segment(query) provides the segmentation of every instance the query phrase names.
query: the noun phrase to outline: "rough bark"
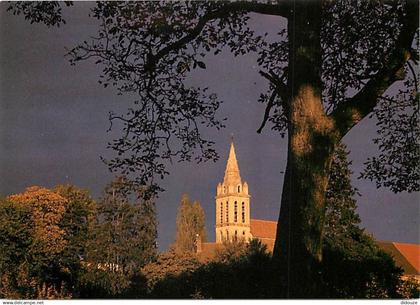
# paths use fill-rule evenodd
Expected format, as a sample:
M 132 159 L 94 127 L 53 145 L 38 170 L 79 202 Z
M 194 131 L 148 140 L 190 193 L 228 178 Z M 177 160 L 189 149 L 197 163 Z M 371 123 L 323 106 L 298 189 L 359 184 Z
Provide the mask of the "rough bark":
M 281 272 L 280 276 L 286 289 L 285 293 L 287 297 L 295 298 L 302 297 L 316 297 L 316 265 L 322 261 L 322 241 L 325 212 L 325 197 L 333 152 L 342 137 L 356 124 L 373 110 L 379 96 L 397 80 L 400 72 L 410 57 L 411 42 L 417 29 L 418 11 L 418 3 L 408 0 L 407 13 L 403 19 L 403 27 L 395 48 L 383 70 L 378 72 L 363 89 L 346 103 L 340 106 L 330 115 L 326 115 L 322 105 L 321 56 L 320 34 L 321 24 L 321 1 L 296 1 L 289 18 L 288 28 L 289 46 L 288 93 L 290 97 L 286 106 L 288 119 L 288 154 L 274 254 L 274 258 L 278 261 Z
M 322 259 L 322 234 L 325 210 L 325 195 L 327 187 L 329 171 L 334 147 L 338 139 L 333 120 L 326 115 L 322 105 L 321 92 L 322 88 L 321 75 L 321 53 L 320 34 L 321 22 L 320 18 L 321 8 L 320 2 L 311 1 L 295 3 L 294 12 L 300 12 L 290 16 L 288 29 L 289 39 L 289 70 L 288 85 L 290 97 L 288 108 L 289 129 L 288 134 L 288 158 L 282 197 L 281 208 L 274 252 L 274 257 L 279 260 L 286 289 L 286 297 L 307 297 L 315 294 L 313 284 L 314 266 Z

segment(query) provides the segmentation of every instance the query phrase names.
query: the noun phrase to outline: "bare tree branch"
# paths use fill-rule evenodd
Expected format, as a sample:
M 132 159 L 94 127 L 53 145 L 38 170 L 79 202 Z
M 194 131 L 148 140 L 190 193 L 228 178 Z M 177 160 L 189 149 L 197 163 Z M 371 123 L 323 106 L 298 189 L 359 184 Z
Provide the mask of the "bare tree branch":
M 260 127 L 258 128 L 257 133 L 261 133 L 269 117 L 272 106 L 273 108 L 274 101 L 276 97 L 277 94 L 275 90 L 274 90 L 271 95 L 266 107 L 263 120 Z
M 263 71 L 259 71 L 259 72 L 262 76 L 268 80 L 275 86 L 277 93 L 282 99 L 284 102 L 288 100 L 288 94 L 287 87 L 284 83 L 283 81 L 285 74 L 285 73 L 280 77 L 276 76 L 274 72 L 270 71 L 270 73 L 265 72 Z

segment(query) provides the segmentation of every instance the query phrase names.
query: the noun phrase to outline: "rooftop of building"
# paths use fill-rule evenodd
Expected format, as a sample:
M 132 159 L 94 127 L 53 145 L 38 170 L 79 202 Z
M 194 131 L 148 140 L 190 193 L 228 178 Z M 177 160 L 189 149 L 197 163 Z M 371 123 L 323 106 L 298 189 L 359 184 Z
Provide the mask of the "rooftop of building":
M 274 239 L 275 239 L 276 235 L 277 227 L 277 222 L 275 221 L 264 220 L 258 219 L 250 219 L 251 234 L 255 237 L 261 238 Z
M 383 250 L 390 254 L 394 259 L 397 265 L 403 269 L 405 275 L 412 275 L 419 276 L 420 272 L 420 244 L 403 243 L 388 241 L 377 241 L 377 245 Z M 273 221 L 258 219 L 250 219 L 250 230 L 253 237 L 261 240 L 267 247 L 268 251 L 273 252 L 277 229 L 277 222 Z M 231 185 L 236 186 L 242 182 L 234 145 L 232 140 L 230 147 L 229 156 L 227 162 L 223 183 L 226 186 Z M 221 243 L 208 243 L 201 243 L 201 249 L 200 258 L 204 260 L 209 260 L 213 259 L 218 249 L 222 247 Z
M 394 258 L 396 265 L 402 268 L 404 272 L 404 275 L 411 276 L 420 276 L 420 244 L 395 242 L 391 241 L 376 241 L 377 245 L 383 250 L 388 253 Z M 266 245 L 268 250 L 272 252 L 274 247 L 275 237 L 276 239 L 277 222 L 273 221 L 257 219 L 251 219 L 250 222 L 252 236 L 261 240 Z M 221 248 L 222 244 L 210 243 L 202 243 L 202 250 L 200 257 L 207 261 L 213 259 L 217 250 Z
M 385 251 L 391 255 L 394 259 L 397 265 L 403 269 L 405 275 L 420 275 L 420 244 L 402 243 L 387 241 L 377 241 L 378 246 Z

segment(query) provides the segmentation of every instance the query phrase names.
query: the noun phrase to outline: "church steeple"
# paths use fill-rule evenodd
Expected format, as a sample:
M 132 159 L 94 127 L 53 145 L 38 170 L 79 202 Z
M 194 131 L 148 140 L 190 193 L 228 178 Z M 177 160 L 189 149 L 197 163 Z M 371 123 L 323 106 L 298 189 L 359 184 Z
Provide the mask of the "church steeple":
M 230 147 L 229 155 L 226 166 L 224 178 L 223 182 L 218 184 L 217 189 L 216 198 L 216 243 L 221 243 L 225 240 L 235 240 L 239 239 L 248 240 L 253 237 L 250 232 L 250 196 L 248 192 L 248 185 L 246 182 L 242 182 L 234 145 L 232 140 Z
M 241 182 L 240 172 L 235 152 L 234 144 L 232 140 L 230 147 L 230 150 L 228 159 L 225 171 L 224 181 L 223 182 L 225 186 L 229 186 L 231 185 L 236 186 L 242 183 Z

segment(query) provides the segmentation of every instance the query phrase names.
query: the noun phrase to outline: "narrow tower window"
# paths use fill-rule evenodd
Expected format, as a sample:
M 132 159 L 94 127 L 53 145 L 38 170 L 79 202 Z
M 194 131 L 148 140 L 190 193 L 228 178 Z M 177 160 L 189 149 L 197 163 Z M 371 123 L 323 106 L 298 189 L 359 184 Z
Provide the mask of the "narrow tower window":
M 242 223 L 245 223 L 245 205 L 243 201 L 242 204 Z
M 230 203 L 226 202 L 226 222 L 229 223 L 229 204 Z
M 240 193 L 240 186 L 238 186 L 238 193 Z
M 238 217 L 237 213 L 238 215 L 237 207 L 237 203 L 235 200 L 234 207 L 234 222 L 238 222 L 238 218 L 237 215 Z
M 223 223 L 223 202 L 220 202 L 220 223 Z
M 226 239 L 229 240 L 229 232 L 230 231 L 226 230 Z
M 235 237 L 234 238 L 236 242 L 238 239 L 238 233 L 236 229 L 235 231 Z

